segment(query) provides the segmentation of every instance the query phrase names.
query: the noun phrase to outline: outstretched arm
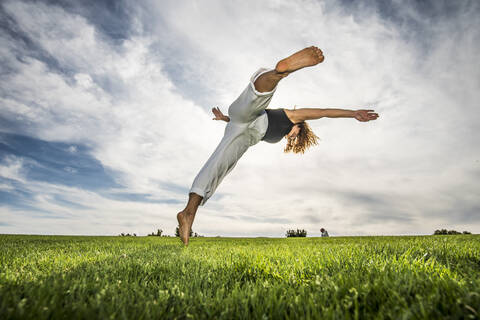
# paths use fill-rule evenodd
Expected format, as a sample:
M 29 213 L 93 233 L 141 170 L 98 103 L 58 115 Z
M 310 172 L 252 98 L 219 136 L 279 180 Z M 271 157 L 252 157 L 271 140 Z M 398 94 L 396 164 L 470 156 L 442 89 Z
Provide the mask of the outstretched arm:
M 357 110 L 340 109 L 328 108 L 324 109 L 318 108 L 301 108 L 293 110 L 285 109 L 285 111 L 288 117 L 292 122 L 297 123 L 302 122 L 306 120 L 312 120 L 319 119 L 323 117 L 336 118 L 354 118 L 360 121 L 364 122 L 377 119 L 379 114 L 373 112 L 375 110 L 367 110 L 363 109 Z
M 218 107 L 214 108 L 212 108 L 212 111 L 215 116 L 216 117 L 212 119 L 214 120 L 220 120 L 228 122 L 230 121 L 230 118 L 222 113 Z

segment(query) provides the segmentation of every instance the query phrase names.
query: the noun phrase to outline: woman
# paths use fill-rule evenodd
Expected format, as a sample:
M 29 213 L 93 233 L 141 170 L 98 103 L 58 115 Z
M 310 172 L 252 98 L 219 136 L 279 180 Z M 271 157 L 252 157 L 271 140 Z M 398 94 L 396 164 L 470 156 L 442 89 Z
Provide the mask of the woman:
M 263 68 L 254 73 L 248 86 L 230 106 L 226 117 L 217 107 L 212 109 L 215 116 L 214 120 L 222 120 L 227 122 L 224 136 L 214 152 L 200 171 L 193 183 L 189 193 L 189 199 L 185 209 L 177 214 L 180 237 L 184 244 L 188 245 L 190 231 L 199 205 L 203 205 L 211 197 L 222 180 L 230 172 L 247 149 L 262 140 L 271 143 L 276 143 L 286 136 L 288 141 L 284 152 L 302 153 L 309 147 L 317 143 L 317 138 L 305 121 L 328 117 L 332 118 L 349 117 L 362 121 L 374 120 L 379 116 L 371 110 L 355 110 L 307 108 L 295 109 L 266 109 L 276 89 L 278 82 L 289 74 L 305 67 L 309 67 L 321 63 L 324 59 L 323 53 L 319 48 L 312 46 L 299 51 L 277 63 L 275 69 L 269 70 Z

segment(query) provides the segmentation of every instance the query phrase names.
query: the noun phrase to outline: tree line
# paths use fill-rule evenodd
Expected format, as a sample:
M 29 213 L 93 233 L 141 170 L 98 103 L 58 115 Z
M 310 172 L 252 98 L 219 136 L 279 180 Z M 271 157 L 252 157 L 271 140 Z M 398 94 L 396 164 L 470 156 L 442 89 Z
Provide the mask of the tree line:
M 286 231 L 286 237 L 306 237 L 308 232 L 304 229 L 298 229 L 290 229 Z M 455 230 L 439 229 L 434 231 L 433 235 L 451 235 L 468 234 L 472 233 L 468 231 L 459 232 Z M 164 235 L 162 229 L 156 229 L 158 230 L 147 235 L 147 236 L 170 237 L 169 235 Z M 192 230 L 190 230 L 190 237 L 203 237 L 203 236 Z M 118 236 L 132 236 L 137 237 L 136 233 L 131 234 L 129 233 L 122 233 Z M 179 237 L 179 227 L 177 226 L 175 230 L 175 237 Z
M 439 229 L 434 231 L 434 235 L 450 235 L 467 234 L 471 234 L 471 232 L 467 231 L 459 232 L 455 230 Z

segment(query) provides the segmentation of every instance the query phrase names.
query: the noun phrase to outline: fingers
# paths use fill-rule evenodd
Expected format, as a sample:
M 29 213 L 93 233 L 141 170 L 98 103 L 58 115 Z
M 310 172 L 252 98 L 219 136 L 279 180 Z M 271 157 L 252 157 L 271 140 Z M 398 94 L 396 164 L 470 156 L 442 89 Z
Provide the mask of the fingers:
M 219 108 L 218 107 L 214 108 L 216 107 L 212 108 L 212 112 L 217 118 L 221 115 L 223 115 Z
M 373 120 L 379 117 L 378 113 L 375 113 L 374 110 L 368 109 L 360 109 L 362 110 L 358 110 L 361 117 L 365 117 L 369 120 Z
M 373 120 L 375 120 L 378 118 L 378 114 L 374 113 L 358 112 L 355 118 L 359 121 L 361 122 L 365 122 Z M 362 110 L 357 110 L 360 111 Z
M 220 111 L 219 107 L 214 107 L 213 106 L 212 111 L 215 116 L 216 117 L 211 119 L 213 120 L 224 120 L 224 116 L 222 112 Z
M 362 119 L 364 120 L 362 121 L 368 121 L 375 120 L 379 117 L 377 116 L 370 116 Z

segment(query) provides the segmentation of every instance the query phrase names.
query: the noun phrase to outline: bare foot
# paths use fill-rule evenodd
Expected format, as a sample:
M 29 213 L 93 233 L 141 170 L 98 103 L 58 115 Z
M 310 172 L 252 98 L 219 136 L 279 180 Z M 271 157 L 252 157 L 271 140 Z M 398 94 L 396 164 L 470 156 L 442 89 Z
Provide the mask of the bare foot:
M 191 226 L 192 226 L 195 214 L 193 212 L 193 214 L 185 210 L 177 214 L 177 220 L 179 224 L 179 233 L 181 241 L 183 242 L 185 246 L 188 246 L 190 234 Z
M 286 58 L 278 62 L 275 68 L 277 72 L 282 73 L 287 72 L 289 73 L 298 70 L 302 68 L 316 65 L 324 61 L 324 57 L 322 52 L 318 47 L 312 46 L 301 50 Z

